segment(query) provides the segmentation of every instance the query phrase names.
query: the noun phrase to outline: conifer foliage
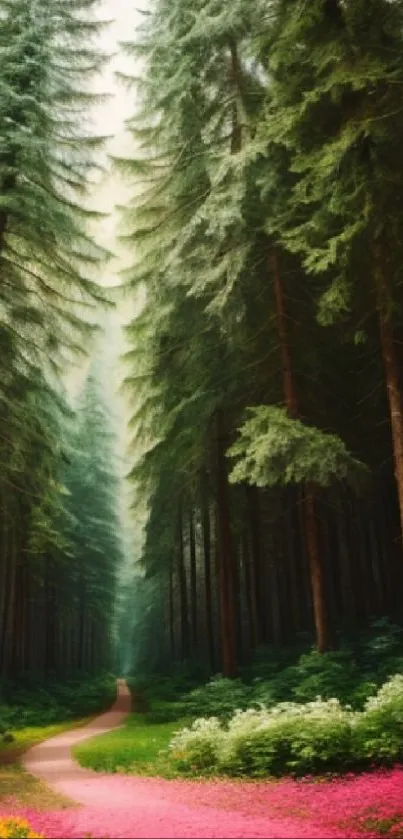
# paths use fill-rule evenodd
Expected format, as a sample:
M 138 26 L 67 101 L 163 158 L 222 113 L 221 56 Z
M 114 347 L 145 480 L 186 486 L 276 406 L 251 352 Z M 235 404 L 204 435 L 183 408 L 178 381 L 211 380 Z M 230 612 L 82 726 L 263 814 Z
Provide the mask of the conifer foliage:
M 124 215 L 125 239 L 133 244 L 133 263 L 125 278 L 128 289 L 145 288 L 144 309 L 128 328 L 127 391 L 132 399 L 133 439 L 145 451 L 130 474 L 137 491 L 149 497 L 149 515 L 141 563 L 145 578 L 136 582 L 135 664 L 155 666 L 195 658 L 231 677 L 259 645 L 293 639 L 302 632 L 315 635 L 320 653 L 337 644 L 337 631 L 388 613 L 399 618 L 403 574 L 402 551 L 403 422 L 402 397 L 401 193 L 403 2 L 385 0 L 251 3 L 247 0 L 155 0 L 127 51 L 143 61 L 136 87 L 141 106 L 129 124 L 137 150 L 132 159 L 117 162 L 135 184 L 132 203 Z
M 92 308 L 104 299 L 96 280 L 96 269 L 105 254 L 88 233 L 91 214 L 86 208 L 87 194 L 97 162 L 96 151 L 101 142 L 89 128 L 88 117 L 93 101 L 88 82 L 104 61 L 95 43 L 100 26 L 94 15 L 96 0 L 0 0 L 0 511 L 0 677 L 13 678 L 30 672 L 45 677 L 56 672 L 61 677 L 74 670 L 96 671 L 109 666 L 114 570 L 118 552 L 114 508 L 106 439 L 108 425 L 95 398 L 91 379 L 86 385 L 86 400 L 75 418 L 62 385 L 62 375 L 91 335 Z M 90 412 L 95 411 L 96 421 L 91 426 Z

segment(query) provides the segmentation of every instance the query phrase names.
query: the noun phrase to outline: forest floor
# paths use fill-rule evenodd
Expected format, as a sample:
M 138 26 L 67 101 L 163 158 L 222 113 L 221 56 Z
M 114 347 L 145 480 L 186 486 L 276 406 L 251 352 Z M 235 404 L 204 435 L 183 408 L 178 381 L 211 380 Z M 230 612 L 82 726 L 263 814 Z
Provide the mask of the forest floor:
M 0 811 L 8 804 L 16 802 L 19 806 L 28 807 L 34 806 L 39 810 L 62 809 L 72 805 L 71 801 L 63 796 L 56 794 L 48 785 L 25 770 L 19 761 L 26 751 L 39 743 L 71 729 L 75 730 L 88 725 L 96 717 L 93 715 L 77 720 L 42 726 L 30 726 L 14 732 L 12 741 L 8 743 L 2 743 L 0 749 Z
M 319 783 L 314 781 L 240 782 L 220 780 L 194 781 L 101 774 L 83 768 L 72 759 L 71 750 L 77 743 L 120 725 L 129 711 L 130 697 L 126 684 L 120 682 L 118 699 L 114 707 L 85 727 L 63 733 L 29 750 L 23 760 L 24 769 L 36 778 L 42 792 L 45 784 L 56 798 L 53 803 L 45 798 L 28 805 L 19 796 L 0 803 L 0 817 L 15 815 L 27 818 L 35 830 L 48 837 L 71 837 L 75 839 L 85 836 L 114 839 L 186 837 L 206 837 L 228 839 L 306 837 L 358 837 L 403 836 L 401 820 L 392 816 L 400 810 L 403 791 L 403 769 L 357 775 Z

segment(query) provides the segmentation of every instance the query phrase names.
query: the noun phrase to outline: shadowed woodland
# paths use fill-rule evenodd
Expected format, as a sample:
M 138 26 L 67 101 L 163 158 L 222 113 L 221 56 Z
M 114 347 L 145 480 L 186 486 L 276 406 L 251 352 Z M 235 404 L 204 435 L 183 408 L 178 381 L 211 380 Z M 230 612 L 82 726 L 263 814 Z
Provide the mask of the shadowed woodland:
M 402 3 L 379 0 L 355 3 L 327 0 L 308 8 L 304 3 L 274 2 L 199 3 L 195 11 L 188 0 L 155 3 L 125 51 L 141 62 L 139 78 L 128 81 L 139 105 L 128 125 L 134 139 L 132 157 L 108 161 L 133 187 L 133 201 L 119 213 L 118 235 L 133 251 L 114 301 L 145 295 L 140 315 L 126 328 L 125 391 L 131 413 L 132 447 L 126 459 L 135 507 L 146 502 L 148 516 L 135 577 L 115 603 L 117 573 L 122 557 L 116 506 L 117 481 L 108 411 L 101 398 L 102 370 L 94 357 L 77 405 L 63 387 L 63 374 L 79 350 L 94 354 L 92 309 L 110 305 L 112 296 L 97 285 L 97 271 L 108 255 L 87 232 L 98 215 L 87 208 L 103 140 L 85 132 L 85 112 L 91 104 L 90 80 L 106 62 L 95 41 L 104 24 L 90 20 L 91 3 L 48 0 L 43 5 L 9 0 L 1 3 L 0 103 L 4 136 L 0 150 L 2 307 L 0 632 L 2 677 L 96 672 L 112 665 L 114 626 L 120 639 L 115 651 L 121 666 L 153 669 L 190 660 L 231 677 L 261 646 L 314 642 L 321 653 L 336 648 L 341 633 L 367 627 L 377 617 L 401 621 L 403 490 L 401 164 Z

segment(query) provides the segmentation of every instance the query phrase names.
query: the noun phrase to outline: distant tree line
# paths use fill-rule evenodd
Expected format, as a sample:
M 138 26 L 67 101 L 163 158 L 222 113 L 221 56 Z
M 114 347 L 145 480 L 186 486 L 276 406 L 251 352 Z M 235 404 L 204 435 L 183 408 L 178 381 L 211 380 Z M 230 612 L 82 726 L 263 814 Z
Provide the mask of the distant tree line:
M 73 413 L 62 384 L 66 368 L 90 347 L 94 306 L 107 302 L 96 281 L 96 271 L 107 253 L 94 243 L 88 232 L 92 213 L 85 209 L 86 196 L 97 167 L 97 150 L 101 142 L 88 131 L 87 118 L 94 98 L 87 83 L 105 61 L 95 44 L 100 25 L 93 16 L 96 3 L 91 0 L 0 0 L 0 525 L 0 679 L 11 679 L 29 674 L 42 678 L 56 674 L 61 678 L 76 670 L 95 672 L 111 665 L 111 632 L 115 591 L 115 573 L 119 555 L 113 469 L 108 419 L 101 400 L 94 370 L 90 370 L 77 412 Z

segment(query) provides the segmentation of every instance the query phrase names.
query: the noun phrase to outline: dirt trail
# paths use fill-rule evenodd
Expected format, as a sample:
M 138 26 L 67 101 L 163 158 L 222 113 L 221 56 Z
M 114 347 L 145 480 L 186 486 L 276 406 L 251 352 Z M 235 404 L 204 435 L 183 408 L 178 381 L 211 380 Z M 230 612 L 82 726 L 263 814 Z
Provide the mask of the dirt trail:
M 53 790 L 82 806 L 44 812 L 30 811 L 18 813 L 27 817 L 36 831 L 52 839 L 78 839 L 90 835 L 96 839 L 201 839 L 287 839 L 291 837 L 302 839 L 339 839 L 358 835 L 353 828 L 336 828 L 329 823 L 328 815 L 345 819 L 350 810 L 351 817 L 361 807 L 363 798 L 376 801 L 380 808 L 385 800 L 400 808 L 403 774 L 400 770 L 353 780 L 349 779 L 331 784 L 298 784 L 290 781 L 278 784 L 267 783 L 251 784 L 212 780 L 204 782 L 101 774 L 82 768 L 72 759 L 71 748 L 77 744 L 120 725 L 130 710 L 131 698 L 126 684 L 122 679 L 118 684 L 117 700 L 113 708 L 83 728 L 63 733 L 31 749 L 22 760 L 25 769 L 48 784 Z M 362 832 L 361 836 L 377 836 L 374 832 Z
M 85 783 L 98 778 L 97 774 L 80 766 L 72 757 L 71 748 L 85 740 L 107 732 L 121 725 L 131 709 L 131 698 L 129 688 L 124 680 L 117 680 L 117 700 L 110 710 L 95 719 L 85 727 L 68 731 L 54 737 L 32 748 L 26 752 L 21 763 L 28 772 L 45 782 L 55 791 L 71 797 L 78 803 L 86 803 L 85 795 L 81 798 L 80 792 L 85 789 Z M 74 784 L 73 790 L 70 782 L 78 782 Z M 70 790 L 75 794 L 70 795 Z

